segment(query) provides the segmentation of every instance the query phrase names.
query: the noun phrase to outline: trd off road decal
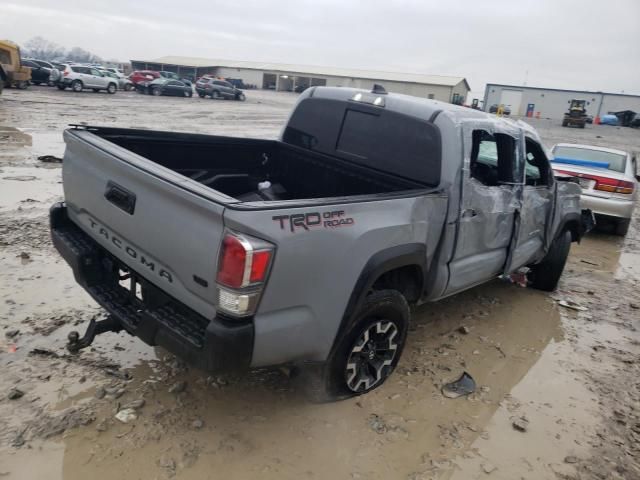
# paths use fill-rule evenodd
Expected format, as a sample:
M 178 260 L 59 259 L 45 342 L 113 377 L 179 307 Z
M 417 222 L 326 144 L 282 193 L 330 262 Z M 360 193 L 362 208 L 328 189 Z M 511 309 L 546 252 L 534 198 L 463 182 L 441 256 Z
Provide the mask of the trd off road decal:
M 301 229 L 307 231 L 316 227 L 325 228 L 335 228 L 354 225 L 355 221 L 354 218 L 345 216 L 345 211 L 341 210 L 337 211 L 317 212 L 302 213 L 289 215 L 281 215 L 273 216 L 272 219 L 274 222 L 278 222 L 282 230 L 288 229 L 292 232 Z

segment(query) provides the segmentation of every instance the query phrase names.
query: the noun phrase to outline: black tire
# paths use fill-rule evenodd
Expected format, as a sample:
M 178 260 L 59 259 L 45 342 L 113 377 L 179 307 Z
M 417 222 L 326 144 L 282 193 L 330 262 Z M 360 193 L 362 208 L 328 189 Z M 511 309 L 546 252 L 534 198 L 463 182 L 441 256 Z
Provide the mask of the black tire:
M 25 81 L 20 81 L 16 83 L 16 88 L 20 90 L 24 90 L 28 88 L 29 84 L 29 82 Z
M 562 124 L 563 127 L 567 127 L 568 126 L 568 122 L 567 121 L 563 121 Z
M 81 92 L 83 89 L 83 85 L 81 81 L 79 80 L 75 80 L 71 83 L 71 87 L 74 92 Z
M 162 91 L 161 89 L 156 87 L 151 90 L 152 95 L 154 96 L 158 96 L 162 95 Z
M 57 88 L 60 90 L 65 90 L 66 88 L 66 86 L 64 85 L 57 85 Z
M 125 84 L 124 89 L 126 91 L 131 91 L 133 89 L 133 85 L 131 84 Z
M 198 96 L 201 98 L 205 98 L 206 95 L 202 93 L 198 93 Z
M 113 83 L 110 83 L 107 88 L 107 93 L 111 94 L 115 94 L 117 90 L 117 85 Z
M 394 370 L 400 358 L 406 339 L 410 314 L 408 304 L 404 296 L 396 290 L 379 290 L 368 295 L 363 305 L 355 315 L 351 327 L 337 339 L 331 354 L 324 365 L 302 369 L 300 381 L 308 397 L 315 402 L 324 402 L 348 398 L 366 393 L 382 385 Z
M 185 91 L 184 94 L 185 97 L 190 97 L 188 98 L 192 97 L 193 93 L 190 91 Z
M 565 230 L 553 241 L 549 250 L 541 262 L 530 267 L 530 271 L 527 277 L 532 288 L 550 292 L 555 290 L 564 269 L 570 249 L 572 238 L 571 231 Z
M 631 220 L 629 219 L 622 219 L 618 221 L 617 221 L 615 225 L 615 234 L 621 236 L 625 236 L 628 232 Z

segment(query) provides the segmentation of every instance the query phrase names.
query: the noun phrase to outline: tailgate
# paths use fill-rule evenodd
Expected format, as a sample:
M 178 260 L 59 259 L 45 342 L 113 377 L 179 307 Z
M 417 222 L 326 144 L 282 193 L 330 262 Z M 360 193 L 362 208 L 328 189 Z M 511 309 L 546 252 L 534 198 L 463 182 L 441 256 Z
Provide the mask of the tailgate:
M 66 130 L 64 137 L 67 146 L 63 164 L 63 186 L 69 216 L 74 222 L 107 250 L 140 275 L 170 295 L 208 318 L 215 316 L 215 278 L 217 270 L 218 251 L 222 240 L 224 202 L 231 199 L 215 192 L 127 150 L 84 130 Z

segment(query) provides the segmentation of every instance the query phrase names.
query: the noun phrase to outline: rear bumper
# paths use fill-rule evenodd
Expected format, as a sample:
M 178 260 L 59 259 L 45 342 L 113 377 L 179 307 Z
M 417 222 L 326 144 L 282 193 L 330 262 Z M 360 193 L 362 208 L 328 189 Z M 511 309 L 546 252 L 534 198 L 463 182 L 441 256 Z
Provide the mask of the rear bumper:
M 197 367 L 209 371 L 228 371 L 248 368 L 251 362 L 254 340 L 254 327 L 252 318 L 241 323 L 220 317 L 209 320 L 172 298 L 121 263 L 100 246 L 68 218 L 66 207 L 60 202 L 50 208 L 50 223 L 52 240 L 56 249 L 72 268 L 76 281 L 129 332 L 150 345 L 159 345 Z M 143 300 L 138 299 L 132 291 L 120 285 L 119 270 L 127 270 L 133 279 L 141 286 Z
M 615 198 L 603 198 L 595 196 L 583 194 L 580 199 L 581 208 L 586 209 L 590 209 L 594 214 L 627 219 L 631 218 L 634 206 L 634 201 Z

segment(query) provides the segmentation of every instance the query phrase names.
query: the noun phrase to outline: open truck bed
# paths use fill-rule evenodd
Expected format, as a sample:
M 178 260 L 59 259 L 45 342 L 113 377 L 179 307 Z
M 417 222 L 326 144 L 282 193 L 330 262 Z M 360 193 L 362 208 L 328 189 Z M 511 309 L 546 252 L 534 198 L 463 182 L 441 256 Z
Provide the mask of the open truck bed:
M 182 133 L 88 127 L 84 130 L 76 130 L 68 133 L 90 142 L 100 138 L 121 149 L 111 149 L 119 159 L 125 161 L 135 156 L 140 166 L 154 164 L 179 174 L 229 198 L 224 199 L 224 204 L 251 203 L 269 201 L 327 199 L 331 198 L 388 194 L 426 188 L 418 182 L 403 178 L 279 141 L 202 135 Z M 185 187 L 193 182 L 182 182 Z

